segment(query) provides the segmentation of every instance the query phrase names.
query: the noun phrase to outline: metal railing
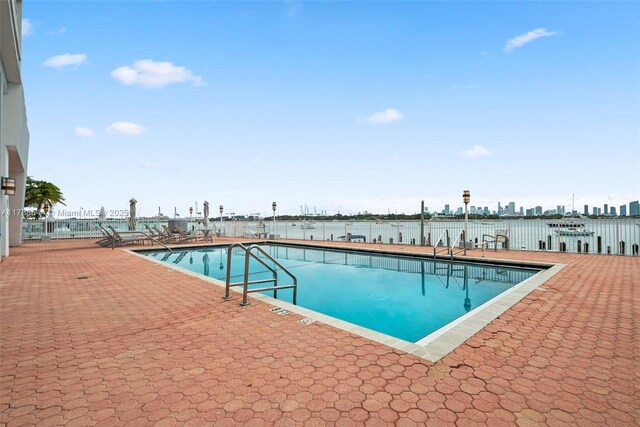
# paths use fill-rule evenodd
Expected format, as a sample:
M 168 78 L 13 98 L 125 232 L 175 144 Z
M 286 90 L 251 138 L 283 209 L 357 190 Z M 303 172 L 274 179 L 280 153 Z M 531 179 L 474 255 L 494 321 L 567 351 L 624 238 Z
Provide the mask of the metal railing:
M 561 219 L 532 218 L 510 219 L 469 219 L 465 242 L 481 243 L 485 234 L 495 236 L 497 230 L 508 230 L 509 250 L 546 251 L 591 254 L 605 254 L 638 256 L 640 248 L 640 218 L 626 217 L 603 219 L 584 219 L 584 229 L 588 231 L 588 235 L 563 235 L 561 228 L 549 224 L 559 223 Z M 301 220 L 278 220 L 274 223 L 252 220 L 225 220 L 221 231 L 223 235 L 231 237 L 254 237 L 247 232 L 246 227 L 258 236 L 273 234 L 285 239 L 314 240 L 330 241 L 348 233 L 365 236 L 368 244 L 385 244 L 420 245 L 420 236 L 423 231 L 425 243 L 430 246 L 438 243 L 433 239 L 442 233 L 444 229 L 457 230 L 464 227 L 464 220 L 425 220 L 423 229 L 419 220 L 386 222 L 382 221 L 344 221 L 318 220 L 313 223 L 314 229 L 301 228 Z M 23 222 L 23 240 L 39 240 L 45 236 L 50 239 L 89 238 L 97 239 L 103 236 L 94 227 L 99 224 L 111 225 L 118 230 L 128 231 L 127 219 L 113 220 L 83 219 L 49 219 L 46 233 L 43 220 Z M 139 218 L 136 230 L 144 231 L 144 223 L 160 227 L 166 220 Z M 194 219 L 187 219 L 189 231 L 201 231 L 204 227 Z
M 240 243 L 232 243 L 227 250 L 227 265 L 225 291 L 224 299 L 230 299 L 230 288 L 236 286 L 243 286 L 243 298 L 240 304 L 242 306 L 249 305 L 248 298 L 248 293 L 254 292 L 273 291 L 273 297 L 277 299 L 277 294 L 278 290 L 289 289 L 293 289 L 293 305 L 297 304 L 297 278 L 273 257 L 258 245 L 253 245 L 247 248 L 246 246 Z M 243 281 L 231 283 L 231 270 L 233 250 L 236 246 L 244 251 L 244 270 Z M 249 275 L 250 259 L 254 259 L 270 271 L 273 276 L 271 279 L 260 279 L 249 281 Z M 278 273 L 276 268 L 272 267 L 258 255 L 252 251 L 255 251 L 262 255 L 291 278 L 293 282 L 291 285 L 278 286 Z M 261 283 L 274 283 L 274 286 L 270 287 L 255 288 L 249 289 L 249 285 Z
M 466 230 L 462 229 L 461 229 L 453 243 L 451 244 L 450 251 L 450 258 L 453 259 L 454 255 L 463 251 L 466 256 L 466 244 L 464 236 Z M 463 247 L 464 248 L 457 251 L 455 251 L 455 247 L 461 240 L 462 239 Z
M 443 230 L 443 231 L 435 242 L 433 249 L 433 255 L 435 260 L 437 253 L 445 251 L 449 252 L 449 244 L 450 240 L 449 233 L 448 229 Z M 442 248 L 438 250 L 438 246 L 440 246 L 442 241 L 442 237 L 445 236 L 446 234 L 446 244 L 443 244 L 444 248 Z

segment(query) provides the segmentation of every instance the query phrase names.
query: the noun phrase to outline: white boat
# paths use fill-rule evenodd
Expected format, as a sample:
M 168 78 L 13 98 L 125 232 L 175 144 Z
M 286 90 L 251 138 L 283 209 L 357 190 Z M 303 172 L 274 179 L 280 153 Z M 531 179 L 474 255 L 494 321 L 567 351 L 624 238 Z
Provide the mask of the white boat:
M 584 218 L 580 215 L 575 216 L 570 214 L 565 214 L 560 220 L 547 223 L 548 227 L 552 228 L 561 229 L 565 229 L 584 228 L 585 226 Z
M 580 215 L 565 214 L 559 221 L 550 222 L 546 224 L 551 228 L 553 228 L 555 233 L 561 236 L 591 236 L 595 233 L 586 229 L 584 218 Z
M 556 233 L 561 236 L 590 236 L 594 235 L 594 231 L 589 231 L 583 228 L 562 228 L 564 229 L 559 229 L 555 230 Z

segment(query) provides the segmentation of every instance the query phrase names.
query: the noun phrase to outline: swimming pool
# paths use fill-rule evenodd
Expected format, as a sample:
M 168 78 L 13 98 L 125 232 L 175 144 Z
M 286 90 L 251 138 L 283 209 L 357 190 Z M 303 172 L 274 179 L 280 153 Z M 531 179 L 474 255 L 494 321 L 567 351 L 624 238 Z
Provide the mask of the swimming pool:
M 410 343 L 416 343 L 538 273 L 542 268 L 451 262 L 422 257 L 393 255 L 334 249 L 273 244 L 263 244 L 263 248 L 298 278 L 297 305 Z M 227 262 L 227 247 L 206 247 L 169 251 L 143 251 L 142 255 L 215 279 L 225 281 Z M 244 252 L 238 248 L 232 250 L 231 278 L 233 282 L 241 281 L 244 273 Z M 271 278 L 271 273 L 256 261 L 250 260 L 250 280 Z M 292 302 L 292 289 L 279 290 L 277 296 L 279 301 Z M 273 292 L 266 290 L 265 295 L 273 296 Z

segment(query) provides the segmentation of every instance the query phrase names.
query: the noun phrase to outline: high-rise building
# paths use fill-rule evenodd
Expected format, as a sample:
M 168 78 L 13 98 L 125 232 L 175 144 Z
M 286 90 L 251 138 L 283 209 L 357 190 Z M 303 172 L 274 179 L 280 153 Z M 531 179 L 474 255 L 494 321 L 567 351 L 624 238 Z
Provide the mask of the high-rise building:
M 609 213 L 609 208 L 608 204 L 604 204 L 604 215 L 608 215 Z
M 515 215 L 516 211 L 515 204 L 515 202 L 509 202 L 508 207 L 508 212 L 506 212 L 510 215 Z
M 597 207 L 593 207 L 592 210 L 592 214 L 595 216 L 599 215 L 598 214 L 598 209 Z
M 617 216 L 616 211 L 616 207 L 612 206 L 610 208 L 610 215 L 613 216 Z
M 450 206 L 449 204 L 445 204 L 443 213 L 448 214 L 450 213 Z
M 640 205 L 639 201 L 633 201 L 629 203 L 629 215 L 632 216 L 640 216 Z
M 535 215 L 542 215 L 543 211 L 542 207 L 540 206 L 536 206 L 535 209 Z
M 583 215 L 584 214 L 586 216 L 590 215 L 589 214 L 589 206 L 585 204 L 584 207 Z
M 625 205 L 621 205 L 620 208 L 620 216 L 627 216 L 627 206 Z

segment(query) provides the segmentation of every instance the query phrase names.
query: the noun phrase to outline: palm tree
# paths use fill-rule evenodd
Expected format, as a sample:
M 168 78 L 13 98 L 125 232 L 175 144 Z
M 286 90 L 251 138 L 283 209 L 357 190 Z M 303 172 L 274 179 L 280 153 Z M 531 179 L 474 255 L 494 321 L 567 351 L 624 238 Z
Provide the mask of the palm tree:
M 25 207 L 31 207 L 36 208 L 36 218 L 40 218 L 40 213 L 45 206 L 50 210 L 55 204 L 59 203 L 65 206 L 64 197 L 59 187 L 49 182 L 45 181 L 35 180 L 31 177 L 27 177 L 25 196 Z

